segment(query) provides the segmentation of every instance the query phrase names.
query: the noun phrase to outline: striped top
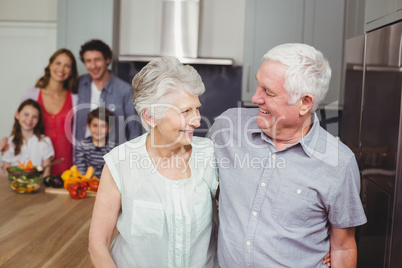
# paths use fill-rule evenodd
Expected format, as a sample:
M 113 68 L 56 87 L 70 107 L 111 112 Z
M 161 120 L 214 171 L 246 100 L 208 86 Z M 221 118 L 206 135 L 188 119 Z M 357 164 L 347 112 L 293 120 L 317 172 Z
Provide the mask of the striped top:
M 96 177 L 100 178 L 105 161 L 102 157 L 117 145 L 112 141 L 108 140 L 103 147 L 98 147 L 94 145 L 92 141 L 92 136 L 85 138 L 82 142 L 78 142 L 75 149 L 75 163 L 80 173 L 85 174 L 88 167 L 91 166 L 94 168 Z

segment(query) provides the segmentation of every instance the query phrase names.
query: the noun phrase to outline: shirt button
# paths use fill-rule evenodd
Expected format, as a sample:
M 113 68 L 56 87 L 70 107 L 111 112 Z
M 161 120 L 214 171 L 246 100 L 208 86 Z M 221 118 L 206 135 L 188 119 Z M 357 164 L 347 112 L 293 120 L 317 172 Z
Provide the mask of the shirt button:
M 272 154 L 272 159 L 275 159 L 276 158 L 276 154 Z
M 254 216 L 257 216 L 257 212 L 253 211 L 255 212 L 252 212 L 253 217 Z
M 266 185 L 265 181 L 264 183 L 263 181 L 261 184 L 262 187 L 265 187 Z
M 295 192 L 297 192 L 297 194 L 301 194 L 302 191 L 299 189 Z
M 251 244 L 250 240 L 249 242 L 248 240 L 246 243 L 247 246 L 250 246 Z

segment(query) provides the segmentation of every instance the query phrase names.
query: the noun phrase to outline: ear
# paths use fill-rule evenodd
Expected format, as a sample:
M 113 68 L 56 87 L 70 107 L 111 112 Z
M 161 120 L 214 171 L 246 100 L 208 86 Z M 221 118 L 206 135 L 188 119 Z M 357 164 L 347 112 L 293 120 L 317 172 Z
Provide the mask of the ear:
M 143 109 L 142 112 L 142 114 L 147 124 L 152 128 L 153 128 L 157 125 L 156 124 L 153 118 L 152 117 L 147 115 L 146 113 L 146 109 Z
M 300 112 L 299 110 L 300 116 L 303 116 L 310 112 L 311 108 L 313 107 L 314 101 L 314 96 L 310 94 L 306 94 L 299 100 L 301 101 L 300 108 Z
M 109 58 L 107 59 L 106 60 L 106 64 L 109 65 L 111 61 L 111 59 Z
M 18 120 L 19 120 L 19 114 L 18 109 L 15 113 L 15 119 Z

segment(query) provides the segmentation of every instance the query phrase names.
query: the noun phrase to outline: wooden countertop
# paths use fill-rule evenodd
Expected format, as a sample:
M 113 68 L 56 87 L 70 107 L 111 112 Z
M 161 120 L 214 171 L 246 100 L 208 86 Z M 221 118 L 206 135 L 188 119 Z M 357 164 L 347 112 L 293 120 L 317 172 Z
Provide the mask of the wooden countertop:
M 76 200 L 65 194 L 50 194 L 44 192 L 44 185 L 37 193 L 18 194 L 11 189 L 6 177 L 0 177 L 0 267 L 93 267 L 88 252 L 88 234 L 95 197 L 87 197 L 83 199 Z

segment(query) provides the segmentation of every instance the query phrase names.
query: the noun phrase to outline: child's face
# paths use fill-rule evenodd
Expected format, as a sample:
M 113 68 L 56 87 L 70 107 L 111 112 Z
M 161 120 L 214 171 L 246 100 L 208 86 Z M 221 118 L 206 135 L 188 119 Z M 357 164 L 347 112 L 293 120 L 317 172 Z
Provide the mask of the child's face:
M 98 140 L 103 140 L 106 138 L 107 134 L 109 131 L 108 124 L 104 121 L 97 118 L 94 118 L 88 126 L 88 127 L 93 139 Z
M 15 117 L 18 121 L 21 127 L 21 130 L 28 132 L 33 132 L 39 120 L 39 111 L 34 107 L 30 105 L 27 105 L 23 107 L 23 108 L 20 112 L 16 111 Z

